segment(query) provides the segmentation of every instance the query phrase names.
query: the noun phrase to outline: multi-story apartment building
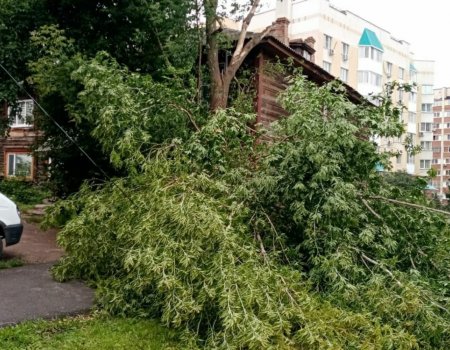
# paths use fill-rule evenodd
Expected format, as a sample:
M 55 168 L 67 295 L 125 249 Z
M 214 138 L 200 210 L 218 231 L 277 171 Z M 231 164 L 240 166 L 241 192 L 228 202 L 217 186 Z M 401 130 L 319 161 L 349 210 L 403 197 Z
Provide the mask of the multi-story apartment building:
M 424 61 L 416 60 L 414 64 L 418 71 L 417 84 L 417 108 L 418 112 L 415 116 L 418 127 L 418 138 L 422 151 L 416 158 L 416 174 L 422 176 L 428 175 L 428 172 L 431 167 L 433 156 L 433 115 L 432 106 L 434 98 L 433 84 L 434 82 L 434 62 L 430 61 Z M 414 117 L 409 112 L 409 118 L 411 122 Z
M 433 180 L 433 184 L 442 199 L 449 192 L 450 180 L 450 87 L 444 87 L 434 90 L 434 100 L 425 107 L 431 109 L 434 117 L 433 120 L 432 152 L 431 167 L 436 170 L 437 175 Z
M 361 95 L 369 97 L 373 94 L 381 93 L 385 84 L 392 81 L 418 85 L 410 92 L 399 90 L 392 97 L 406 107 L 402 116 L 405 127 L 405 134 L 402 138 L 380 139 L 376 140 L 381 150 L 397 153 L 391 160 L 393 170 L 404 170 L 411 174 L 422 174 L 425 169 L 423 161 L 430 159 L 429 150 L 424 154 L 420 153 L 415 156 L 405 151 L 404 144 L 406 137 L 410 137 L 415 145 L 420 145 L 431 137 L 431 129 L 422 131 L 422 100 L 423 100 L 421 87 L 432 85 L 433 62 L 425 61 L 416 61 L 410 50 L 410 44 L 393 36 L 390 32 L 370 22 L 351 12 L 334 7 L 329 0 L 277 0 L 276 7 L 262 10 L 253 19 L 250 29 L 258 32 L 282 16 L 289 20 L 289 37 L 291 41 L 313 37 L 315 41 L 314 62 L 325 70 L 357 90 Z M 425 111 L 423 123 L 429 123 L 430 111 Z M 426 83 L 420 82 L 423 77 Z

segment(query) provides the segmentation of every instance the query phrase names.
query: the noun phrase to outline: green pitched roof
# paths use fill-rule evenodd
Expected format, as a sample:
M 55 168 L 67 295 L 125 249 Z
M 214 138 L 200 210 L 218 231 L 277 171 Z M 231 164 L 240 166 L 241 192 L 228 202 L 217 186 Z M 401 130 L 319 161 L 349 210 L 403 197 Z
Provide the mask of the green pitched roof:
M 371 46 L 376 48 L 382 51 L 384 51 L 383 46 L 374 32 L 366 28 L 365 28 L 359 42 L 359 46 Z

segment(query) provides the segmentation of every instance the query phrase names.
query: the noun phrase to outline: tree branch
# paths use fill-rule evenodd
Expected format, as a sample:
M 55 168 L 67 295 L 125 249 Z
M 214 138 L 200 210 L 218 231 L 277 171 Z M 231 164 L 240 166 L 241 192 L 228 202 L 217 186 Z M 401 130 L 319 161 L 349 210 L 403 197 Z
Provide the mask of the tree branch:
M 400 205 L 408 206 L 414 208 L 426 210 L 435 212 L 449 216 L 450 216 L 450 212 L 429 207 L 417 204 L 407 202 L 388 198 L 380 196 L 371 196 L 368 198 L 373 199 L 377 199 L 389 202 Z
M 235 50 L 233 54 L 233 59 L 235 56 L 239 56 L 244 46 L 244 44 L 249 26 L 252 19 L 260 2 L 260 0 L 254 0 L 250 10 L 244 20 L 243 19 L 241 30 Z
M 262 241 L 262 239 L 259 233 L 255 233 L 255 239 L 259 242 L 260 246 L 261 255 L 264 257 L 264 260 L 267 260 L 267 253 L 265 249 L 264 245 Z
M 395 277 L 392 272 L 385 267 L 377 261 L 370 258 L 364 254 L 365 253 L 360 252 L 362 258 L 367 261 L 377 266 L 378 266 L 384 271 L 401 287 L 403 287 L 403 284 L 397 279 Z
M 379 214 L 374 211 L 374 210 L 365 199 L 361 197 L 361 200 L 362 202 L 373 215 L 380 220 L 383 221 L 383 219 Z
M 178 109 L 186 114 L 190 120 L 196 130 L 197 131 L 201 130 L 200 129 L 196 123 L 192 114 L 188 110 L 183 107 L 176 104 L 170 104 L 168 105 Z

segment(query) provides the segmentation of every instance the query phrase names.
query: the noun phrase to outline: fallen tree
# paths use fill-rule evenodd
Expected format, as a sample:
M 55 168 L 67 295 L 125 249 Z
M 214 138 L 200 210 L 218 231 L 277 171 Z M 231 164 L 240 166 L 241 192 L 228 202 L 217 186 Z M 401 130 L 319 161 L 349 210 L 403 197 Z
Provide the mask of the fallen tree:
M 450 266 L 448 216 L 429 210 L 429 201 L 419 192 L 405 193 L 376 172 L 376 164 L 382 163 L 388 168 L 388 155 L 378 154 L 371 136 L 398 136 L 404 131 L 396 115 L 398 110 L 388 102 L 379 106 L 355 106 L 347 100 L 340 85 L 335 82 L 319 88 L 301 77 L 295 78 L 282 101 L 290 115 L 263 136 L 264 142 L 255 142 L 255 131 L 249 132 L 248 123 L 255 117 L 227 110 L 217 112 L 185 141 L 174 139 L 149 152 L 139 168 L 132 160 L 143 161 L 141 143 L 129 138 L 115 138 L 123 113 L 115 114 L 111 100 L 101 98 L 103 80 L 97 63 L 79 69 L 77 79 L 86 89 L 80 102 L 91 104 L 85 118 L 97 124 L 100 142 L 105 149 L 114 150 L 114 164 L 130 168 L 130 176 L 110 181 L 102 186 L 86 184 L 78 194 L 54 207 L 51 219 L 58 223 L 62 216 L 68 219 L 58 239 L 68 254 L 54 270 L 58 279 L 83 278 L 96 285 L 99 304 L 110 313 L 159 318 L 168 325 L 185 331 L 187 345 L 227 349 L 444 349 L 450 347 L 449 286 Z M 127 136 L 141 135 L 138 123 L 131 126 Z

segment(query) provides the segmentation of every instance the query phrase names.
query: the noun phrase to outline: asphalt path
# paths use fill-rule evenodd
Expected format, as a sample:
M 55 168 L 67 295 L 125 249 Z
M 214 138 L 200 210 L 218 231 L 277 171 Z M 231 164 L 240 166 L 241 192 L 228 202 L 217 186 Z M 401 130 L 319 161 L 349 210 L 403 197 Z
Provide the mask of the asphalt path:
M 0 270 L 0 327 L 16 324 L 25 320 L 44 319 L 50 319 L 63 316 L 80 314 L 88 312 L 92 308 L 94 296 L 94 292 L 82 283 L 77 281 L 59 283 L 53 280 L 49 271 L 53 263 L 44 263 L 42 264 L 34 264 L 16 268 Z

